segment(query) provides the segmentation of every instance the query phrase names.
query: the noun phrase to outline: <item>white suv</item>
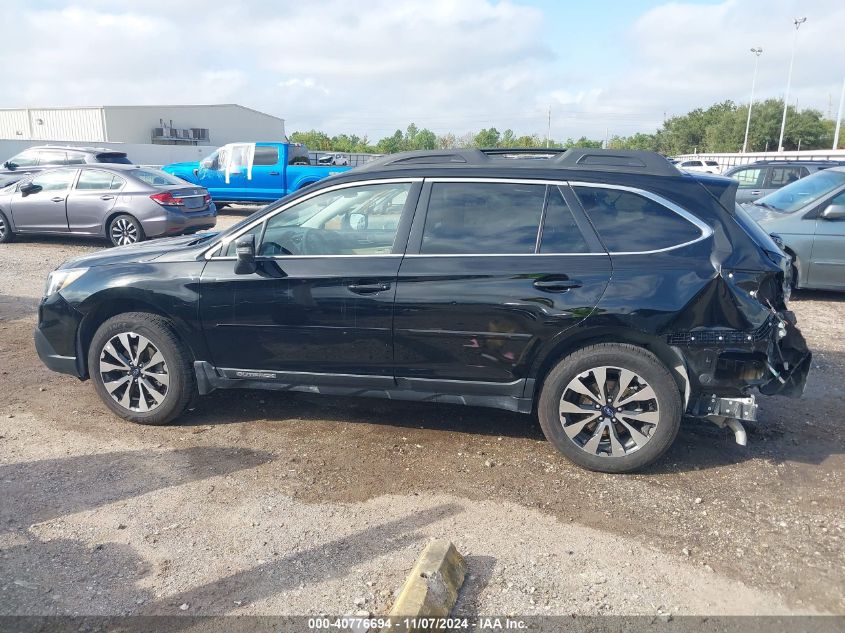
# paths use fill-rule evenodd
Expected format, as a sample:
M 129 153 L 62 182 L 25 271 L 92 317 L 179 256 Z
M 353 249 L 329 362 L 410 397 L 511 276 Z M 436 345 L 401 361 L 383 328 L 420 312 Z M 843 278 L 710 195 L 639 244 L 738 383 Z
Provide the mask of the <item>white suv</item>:
M 692 160 L 687 160 L 675 165 L 682 170 L 706 173 L 721 174 L 721 169 L 718 163 L 712 160 L 705 160 L 696 159 Z

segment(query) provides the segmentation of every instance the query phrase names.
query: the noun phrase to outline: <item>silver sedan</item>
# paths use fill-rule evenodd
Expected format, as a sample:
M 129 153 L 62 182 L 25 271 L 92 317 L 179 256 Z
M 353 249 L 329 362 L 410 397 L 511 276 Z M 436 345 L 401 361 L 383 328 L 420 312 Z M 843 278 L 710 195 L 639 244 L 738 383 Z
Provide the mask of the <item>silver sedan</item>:
M 796 288 L 807 288 L 837 290 L 845 290 L 845 167 L 835 167 L 812 174 L 788 185 L 743 207 L 760 225 L 764 230 L 782 243 L 784 249 L 793 259 L 793 283 Z
M 213 227 L 216 223 L 216 208 L 206 190 L 157 169 L 116 164 L 59 168 L 32 175 L 0 190 L 0 243 L 13 239 L 15 234 L 69 234 L 107 238 L 115 245 L 128 245 L 148 238 L 189 233 Z

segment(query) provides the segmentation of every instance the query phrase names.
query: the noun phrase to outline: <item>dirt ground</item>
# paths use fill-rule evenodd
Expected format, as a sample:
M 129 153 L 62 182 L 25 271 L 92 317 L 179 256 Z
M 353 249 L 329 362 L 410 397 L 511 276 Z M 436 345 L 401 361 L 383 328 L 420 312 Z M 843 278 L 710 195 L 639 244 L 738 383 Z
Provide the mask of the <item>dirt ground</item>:
M 663 460 L 642 475 L 614 476 L 587 472 L 570 465 L 545 442 L 535 420 L 518 414 L 453 406 L 225 390 L 204 398 L 177 426 L 138 427 L 114 418 L 86 383 L 50 372 L 39 363 L 32 340 L 38 302 L 47 273 L 65 259 L 104 246 L 83 240 L 33 238 L 0 247 L 0 614 L 307 614 L 384 613 L 424 543 L 431 537 L 450 537 L 468 560 L 469 574 L 457 610 L 466 614 L 728 614 L 845 613 L 845 442 L 842 429 L 845 406 L 845 294 L 802 292 L 791 303 L 816 358 L 804 400 L 760 397 L 760 421 L 749 428 L 749 447 L 736 447 L 728 433 L 706 424 L 686 422 L 675 445 Z M 220 218 L 224 226 L 243 216 L 236 210 Z

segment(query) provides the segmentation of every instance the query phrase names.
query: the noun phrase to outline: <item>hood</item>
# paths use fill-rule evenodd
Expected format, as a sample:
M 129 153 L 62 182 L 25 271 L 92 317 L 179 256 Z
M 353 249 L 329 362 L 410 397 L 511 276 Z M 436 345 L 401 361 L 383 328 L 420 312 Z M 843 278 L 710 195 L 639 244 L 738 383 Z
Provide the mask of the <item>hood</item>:
M 201 232 L 196 234 L 156 239 L 126 246 L 110 248 L 66 261 L 58 268 L 63 269 L 81 267 L 93 267 L 114 264 L 144 262 L 162 259 L 169 261 L 189 261 L 195 259 L 218 232 Z
M 751 203 L 742 203 L 741 206 L 754 220 L 762 225 L 775 220 L 782 219 L 788 214 L 777 212 L 760 205 Z

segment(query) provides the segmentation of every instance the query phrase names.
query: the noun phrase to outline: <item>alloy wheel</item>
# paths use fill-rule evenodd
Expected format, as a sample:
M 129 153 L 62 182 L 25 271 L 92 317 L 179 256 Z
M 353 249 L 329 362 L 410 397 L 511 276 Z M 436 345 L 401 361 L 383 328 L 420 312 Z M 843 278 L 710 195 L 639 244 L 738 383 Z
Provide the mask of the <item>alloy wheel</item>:
M 112 224 L 111 231 L 111 239 L 113 243 L 119 246 L 133 244 L 137 242 L 139 237 L 137 228 L 133 222 L 125 218 L 119 218 Z
M 601 366 L 583 372 L 572 379 L 563 391 L 559 407 L 562 428 L 571 441 L 580 448 L 591 455 L 614 457 L 623 457 L 640 449 L 652 439 L 660 419 L 660 410 L 655 391 L 641 376 L 627 369 L 608 366 Z
M 0 239 L 1 241 L 5 237 L 8 230 L 9 230 L 5 220 L 3 216 L 1 214 L 0 217 Z
M 127 410 L 145 413 L 156 409 L 164 400 L 168 392 L 170 379 L 167 364 L 159 349 L 148 338 L 133 332 L 125 332 L 113 336 L 102 349 L 99 362 L 100 377 L 106 390 L 114 401 Z

